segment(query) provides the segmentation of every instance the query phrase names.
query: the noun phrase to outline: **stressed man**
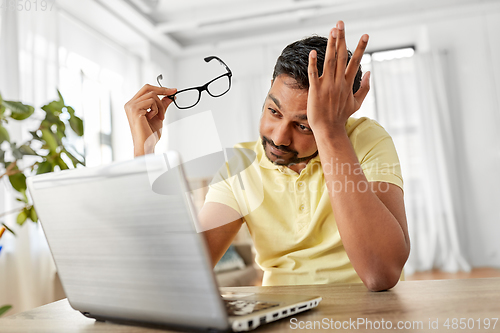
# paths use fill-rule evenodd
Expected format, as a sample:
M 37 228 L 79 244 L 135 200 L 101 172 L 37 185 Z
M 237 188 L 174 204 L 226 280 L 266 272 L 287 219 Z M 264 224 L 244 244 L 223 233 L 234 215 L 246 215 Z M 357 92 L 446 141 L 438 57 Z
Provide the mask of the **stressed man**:
M 369 90 L 369 72 L 361 78 L 360 62 L 368 41 L 368 35 L 362 36 L 352 56 L 346 48 L 344 23 L 340 20 L 326 38 L 313 36 L 288 45 L 277 60 L 270 89 L 264 102 L 260 124 L 260 140 L 238 146 L 255 152 L 256 159 L 245 171 L 245 179 L 250 186 L 241 187 L 241 179 L 230 174 L 216 175 L 219 179 L 211 185 L 199 217 L 214 265 L 222 257 L 243 223 L 247 224 L 257 252 L 256 261 L 264 272 L 263 285 L 309 284 L 343 282 L 362 282 L 372 291 L 391 289 L 400 278 L 410 250 L 402 188 L 403 184 L 397 155 L 391 138 L 379 124 L 367 118 L 357 119 L 350 117 L 361 105 Z M 159 136 L 166 109 L 173 100 L 159 96 L 172 94 L 177 90 L 146 85 L 125 106 L 133 137 L 135 156 L 152 153 Z M 248 211 L 248 202 L 260 196 L 258 207 Z M 146 140 L 152 136 L 156 140 Z

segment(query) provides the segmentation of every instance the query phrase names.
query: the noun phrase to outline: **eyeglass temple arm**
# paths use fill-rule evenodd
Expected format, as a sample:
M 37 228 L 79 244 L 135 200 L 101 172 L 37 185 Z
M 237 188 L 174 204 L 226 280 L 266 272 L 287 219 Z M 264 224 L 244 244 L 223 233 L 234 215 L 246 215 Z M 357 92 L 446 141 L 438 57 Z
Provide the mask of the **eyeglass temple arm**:
M 160 82 L 160 80 L 164 79 L 163 78 L 162 74 L 161 74 L 157 76 L 157 81 L 160 87 L 163 87 Z M 174 100 L 174 98 L 175 94 L 171 94 L 173 95 L 167 95 L 166 97 L 172 100 Z
M 206 63 L 207 61 L 207 63 L 214 59 L 217 59 L 220 63 L 220 64 L 224 66 L 229 73 L 232 74 L 231 70 L 229 68 L 221 59 L 216 56 L 209 56 L 205 58 L 204 59 Z

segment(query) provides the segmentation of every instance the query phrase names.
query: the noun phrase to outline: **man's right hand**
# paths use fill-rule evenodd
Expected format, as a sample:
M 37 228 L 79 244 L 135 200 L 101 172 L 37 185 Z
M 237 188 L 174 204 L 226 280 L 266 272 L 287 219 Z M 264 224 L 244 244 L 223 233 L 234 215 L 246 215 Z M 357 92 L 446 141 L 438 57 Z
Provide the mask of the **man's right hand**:
M 131 130 L 134 146 L 134 153 L 135 157 L 146 154 L 153 153 L 154 147 L 160 138 L 161 134 L 161 130 L 167 107 L 174 101 L 166 97 L 175 93 L 178 90 L 174 88 L 166 88 L 153 86 L 146 84 L 139 91 L 131 100 L 127 102 L 124 106 Z M 161 100 L 159 96 L 164 96 Z

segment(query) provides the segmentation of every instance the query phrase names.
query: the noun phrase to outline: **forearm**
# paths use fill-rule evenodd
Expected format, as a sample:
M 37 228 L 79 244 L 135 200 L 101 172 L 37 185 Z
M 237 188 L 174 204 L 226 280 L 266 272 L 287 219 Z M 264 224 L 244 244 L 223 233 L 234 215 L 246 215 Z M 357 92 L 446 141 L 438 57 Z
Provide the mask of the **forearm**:
M 224 254 L 243 224 L 243 221 L 239 213 L 227 206 L 219 203 L 209 202 L 204 204 L 198 216 L 199 226 L 205 238 L 209 250 L 212 263 L 214 267 Z
M 150 147 L 146 147 L 145 144 L 136 144 L 134 141 L 134 157 L 137 157 L 145 155 L 154 153 L 154 146 Z
M 148 129 L 150 133 L 151 131 L 145 121 L 140 122 L 138 121 L 135 128 L 131 127 L 131 131 L 133 140 L 134 150 L 134 157 L 138 157 L 146 154 L 150 154 L 154 153 L 154 149 L 157 142 L 159 138 L 156 133 L 150 134 L 148 132 Z M 149 137 L 145 135 L 149 134 Z
M 137 157 L 145 155 L 154 153 L 154 145 L 152 146 L 148 146 L 144 143 L 137 143 L 137 145 L 134 141 L 134 157 Z
M 323 133 L 323 135 L 317 135 L 317 144 L 332 207 L 339 232 L 344 246 L 353 266 L 365 284 L 371 289 L 380 290 L 392 287 L 397 281 L 409 253 L 409 246 L 401 226 L 397 219 L 372 190 L 370 185 L 362 170 L 354 150 L 348 137 L 343 129 L 334 133 Z

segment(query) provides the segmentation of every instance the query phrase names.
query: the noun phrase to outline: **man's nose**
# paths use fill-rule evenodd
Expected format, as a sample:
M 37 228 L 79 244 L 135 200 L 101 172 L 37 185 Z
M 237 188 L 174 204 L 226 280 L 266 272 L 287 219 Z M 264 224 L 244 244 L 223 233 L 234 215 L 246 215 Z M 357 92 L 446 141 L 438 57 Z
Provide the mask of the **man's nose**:
M 291 134 L 286 124 L 279 124 L 281 125 L 277 126 L 273 132 L 272 140 L 276 146 L 289 146 L 291 142 Z

